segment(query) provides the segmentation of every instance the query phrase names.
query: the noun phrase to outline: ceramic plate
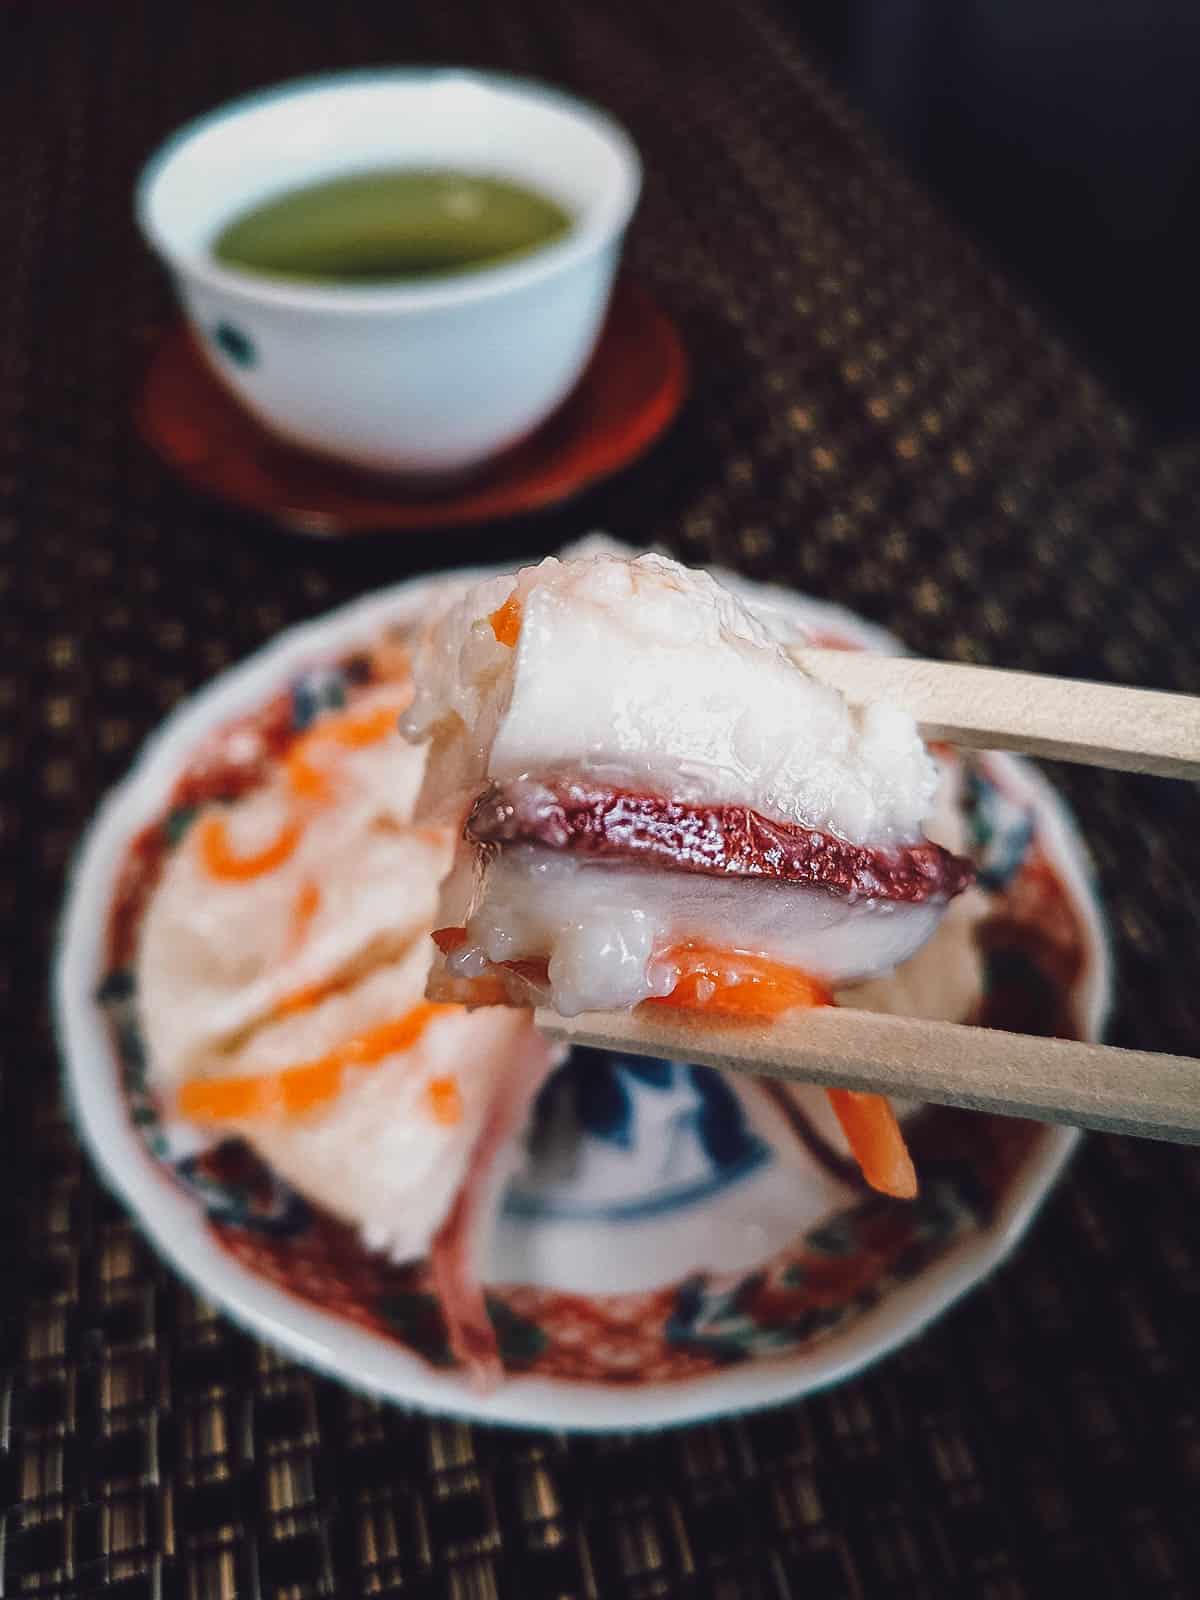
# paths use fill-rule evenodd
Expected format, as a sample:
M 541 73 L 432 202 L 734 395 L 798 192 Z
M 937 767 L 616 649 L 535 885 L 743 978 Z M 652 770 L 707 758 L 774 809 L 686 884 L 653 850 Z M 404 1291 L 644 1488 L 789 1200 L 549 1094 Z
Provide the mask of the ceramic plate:
M 241 791 L 255 782 L 253 750 L 286 742 L 319 700 L 352 692 L 355 650 L 420 616 L 430 587 L 459 575 L 404 584 L 294 630 L 184 704 L 151 740 L 128 779 L 108 798 L 82 846 L 62 927 L 55 986 L 57 1025 L 78 1126 L 100 1169 L 171 1264 L 240 1323 L 304 1361 L 365 1390 L 444 1413 L 526 1425 L 602 1430 L 673 1424 L 791 1399 L 844 1378 L 898 1346 L 977 1282 L 1011 1250 L 1064 1165 L 1076 1136 L 1066 1130 L 936 1108 L 918 1113 L 908 1130 L 923 1189 L 912 1205 L 885 1200 L 852 1184 L 827 1144 L 815 1093 L 785 1125 L 757 1087 L 692 1065 L 577 1052 L 545 1089 L 534 1112 L 493 1243 L 488 1282 L 509 1379 L 494 1395 L 476 1395 L 452 1365 L 424 1263 L 398 1268 L 365 1251 L 356 1234 L 278 1183 L 240 1143 L 207 1146 L 164 1124 L 147 1089 L 129 953 L 146 892 L 198 799 Z M 1110 991 L 1106 947 L 1082 849 L 1062 806 L 1032 768 L 1009 757 L 986 757 L 970 770 L 965 808 L 983 883 L 993 896 L 981 943 L 986 953 L 982 1021 L 1098 1037 Z M 812 627 L 821 642 L 884 650 L 895 645 L 847 613 L 776 590 L 772 601 Z

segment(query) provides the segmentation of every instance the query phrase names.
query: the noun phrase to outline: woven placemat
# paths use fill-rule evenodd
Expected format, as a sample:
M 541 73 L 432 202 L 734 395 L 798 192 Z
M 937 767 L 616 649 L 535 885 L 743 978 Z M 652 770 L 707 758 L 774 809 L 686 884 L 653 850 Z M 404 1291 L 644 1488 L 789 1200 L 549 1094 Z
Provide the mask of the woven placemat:
M 1164 446 L 1110 399 L 905 176 L 808 63 L 784 4 L 682 5 L 675 0 L 457 0 L 451 7 L 214 0 L 197 7 L 32 1 L 0 9 L 0 981 L 5 1008 L 0 1308 L 7 1379 L 0 1397 L 0 1589 L 6 1595 L 138 1597 L 499 1596 L 927 1597 L 1194 1596 L 1200 1589 L 1200 1423 L 1194 1358 L 1200 1317 L 1200 1161 L 1193 1152 L 1092 1138 L 1018 1259 L 917 1343 L 861 1379 L 795 1406 L 654 1438 L 568 1441 L 424 1421 L 346 1394 L 247 1340 L 162 1270 L 84 1164 L 63 1114 L 45 1004 L 47 963 L 70 854 L 90 811 L 164 712 L 211 674 L 297 619 L 421 566 L 549 549 L 593 525 L 850 603 L 927 653 L 1200 691 L 1196 443 Z M 187 492 L 136 441 L 129 415 L 138 377 L 171 306 L 130 222 L 130 187 L 139 162 L 173 125 L 235 93 L 308 70 L 388 61 L 478 62 L 546 77 L 609 105 L 642 144 L 650 177 L 629 253 L 636 271 L 680 321 L 695 364 L 695 392 L 677 429 L 643 464 L 559 514 L 471 534 L 325 548 L 302 546 Z M 1094 773 L 1063 773 L 1108 897 L 1121 975 L 1117 1039 L 1190 1052 L 1200 1037 L 1200 832 L 1191 788 Z

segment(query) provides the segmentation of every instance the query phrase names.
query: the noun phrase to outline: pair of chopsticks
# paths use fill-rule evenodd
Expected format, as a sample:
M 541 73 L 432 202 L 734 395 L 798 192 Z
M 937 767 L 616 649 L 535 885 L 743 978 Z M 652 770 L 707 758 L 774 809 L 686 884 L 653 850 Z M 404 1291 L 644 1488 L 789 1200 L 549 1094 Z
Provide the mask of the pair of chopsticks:
M 547 1011 L 537 1012 L 538 1027 L 562 1040 L 629 1053 L 695 1061 L 716 1067 L 1185 1143 L 1200 1143 L 1200 1060 L 1163 1054 L 838 1008 L 802 1012 L 762 1026 L 720 1023 L 660 1013 L 591 1013 L 569 1020 Z M 792 653 L 806 673 L 843 693 L 853 705 L 883 699 L 912 713 L 926 738 L 978 749 L 1002 749 L 1093 766 L 1192 780 L 1200 778 L 1200 698 L 931 661 L 807 647 Z

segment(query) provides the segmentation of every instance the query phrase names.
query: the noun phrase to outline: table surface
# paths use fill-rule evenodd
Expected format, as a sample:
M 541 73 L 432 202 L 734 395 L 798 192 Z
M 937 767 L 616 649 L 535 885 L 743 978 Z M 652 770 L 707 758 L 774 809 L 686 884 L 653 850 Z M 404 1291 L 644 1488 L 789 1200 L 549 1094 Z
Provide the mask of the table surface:
M 652 1438 L 573 1440 L 431 1422 L 359 1400 L 245 1339 L 162 1270 L 84 1163 L 63 1114 L 45 1004 L 47 963 L 71 851 L 93 807 L 170 705 L 290 623 L 422 566 L 544 551 L 593 526 L 844 601 L 935 655 L 1197 692 L 1198 446 L 1160 440 L 1080 367 L 812 69 L 784 5 L 464 0 L 451 7 L 210 0 L 203 6 L 24 3 L 0 12 L 0 308 L 0 993 L 5 1008 L 0 1303 L 7 1382 L 0 1394 L 0 1587 L 4 1594 L 209 1597 L 456 1596 L 958 1597 L 1194 1596 L 1200 1571 L 1200 1423 L 1194 1355 L 1200 1323 L 1200 1160 L 1196 1152 L 1093 1137 L 1016 1260 L 918 1342 L 859 1380 L 791 1407 Z M 487 530 L 326 547 L 298 543 L 186 491 L 138 444 L 129 415 L 140 372 L 172 312 L 166 286 L 130 224 L 130 184 L 141 160 L 173 125 L 235 93 L 310 70 L 381 61 L 465 61 L 537 74 L 603 101 L 627 122 L 646 154 L 649 185 L 629 250 L 634 269 L 679 320 L 695 363 L 695 391 L 675 432 L 645 462 L 560 512 Z M 1118 1041 L 1190 1053 L 1200 1036 L 1199 835 L 1193 789 L 1104 773 L 1060 773 L 1094 851 L 1118 949 Z

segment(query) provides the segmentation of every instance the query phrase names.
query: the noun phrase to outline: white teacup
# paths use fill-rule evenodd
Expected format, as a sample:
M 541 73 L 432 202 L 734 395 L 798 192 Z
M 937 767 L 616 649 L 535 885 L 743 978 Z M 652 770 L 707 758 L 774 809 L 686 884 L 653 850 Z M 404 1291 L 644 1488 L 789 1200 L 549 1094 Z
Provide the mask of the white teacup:
M 347 73 L 300 81 L 233 102 L 182 128 L 151 158 L 137 182 L 136 212 L 145 237 L 170 268 L 189 321 L 214 370 L 253 415 L 288 442 L 371 470 L 448 478 L 471 470 L 533 430 L 567 396 L 588 361 L 600 332 L 625 231 L 639 194 L 642 169 L 633 142 L 610 118 L 577 100 L 535 83 L 466 71 L 398 69 Z M 561 204 L 575 219 L 566 235 L 514 261 L 412 285 L 319 285 L 267 278 L 218 263 L 210 248 L 218 232 L 238 213 L 287 189 L 346 173 L 401 165 L 479 171 L 526 184 Z

